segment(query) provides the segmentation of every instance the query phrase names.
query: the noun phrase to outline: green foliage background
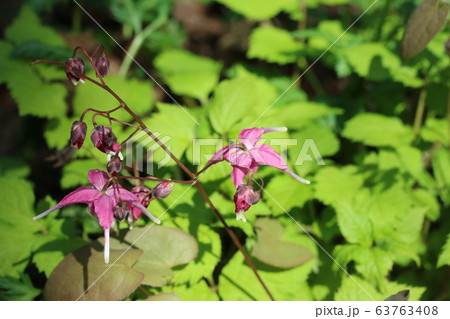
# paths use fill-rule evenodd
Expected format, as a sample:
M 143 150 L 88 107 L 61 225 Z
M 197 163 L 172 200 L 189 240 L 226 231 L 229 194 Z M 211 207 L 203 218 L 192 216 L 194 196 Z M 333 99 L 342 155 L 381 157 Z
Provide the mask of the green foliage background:
M 115 100 L 89 83 L 72 88 L 61 69 L 50 65 L 29 66 L 32 60 L 42 58 L 64 62 L 71 54 L 75 41 L 104 43 L 113 66 L 106 80 L 151 129 L 171 138 L 166 145 L 194 171 L 192 139 L 211 138 L 235 139 L 241 130 L 249 127 L 262 114 L 255 126 L 287 126 L 288 133 L 271 133 L 271 138 L 294 138 L 298 144 L 287 147 L 288 166 L 313 183 L 303 185 L 277 170 L 266 166 L 259 171 L 266 184 L 261 201 L 247 212 L 248 223 L 236 222 L 232 198 L 234 191 L 227 163 L 217 164 L 200 177 L 211 199 L 249 251 L 264 281 L 277 300 L 382 300 L 405 288 L 411 290 L 411 300 L 448 300 L 450 263 L 450 169 L 448 104 L 450 60 L 443 47 L 450 35 L 447 25 L 419 53 L 404 61 L 401 57 L 402 40 L 409 16 L 421 1 L 399 0 L 379 1 L 342 37 L 343 32 L 374 2 L 370 0 L 263 0 L 241 1 L 234 0 L 200 1 L 221 27 L 220 35 L 199 36 L 172 12 L 174 7 L 187 9 L 175 0 L 105 0 L 90 4 L 80 1 L 89 11 L 107 16 L 102 22 L 112 27 L 107 28 L 191 115 L 199 126 L 179 107 L 71 1 L 30 0 L 15 13 L 0 42 L 0 83 L 15 101 L 20 120 L 12 142 L 15 148 L 0 159 L 0 300 L 41 300 L 47 279 L 66 255 L 102 236 L 100 227 L 84 206 L 69 207 L 33 223 L 32 217 L 53 205 L 68 192 L 86 183 L 89 169 L 104 168 L 105 158 L 88 145 L 76 153 L 71 161 L 56 169 L 43 159 L 66 147 L 71 123 L 87 108 L 110 109 L 117 106 Z M 267 295 L 196 190 L 178 184 L 166 200 L 151 203 L 150 211 L 161 219 L 164 226 L 180 229 L 195 239 L 199 252 L 193 260 L 151 265 L 155 278 L 143 280 L 143 289 L 110 298 L 134 300 L 163 298 L 189 300 L 269 300 Z M 143 279 L 134 273 L 146 269 L 153 259 L 146 251 L 155 250 L 144 241 L 122 265 L 139 284 Z M 301 162 L 301 148 L 308 139 L 313 139 L 326 165 L 319 165 L 315 160 Z M 160 177 L 183 178 L 182 172 L 172 162 L 154 173 Z M 63 25 L 47 17 L 63 9 L 72 25 Z M 116 131 L 119 140 L 126 138 L 130 131 Z M 155 150 L 155 162 L 165 155 Z M 201 149 L 212 155 L 215 147 Z M 130 121 L 125 113 L 114 116 Z M 346 269 L 354 279 L 347 276 L 337 263 Z M 141 219 L 137 226 L 149 224 Z M 301 80 L 289 87 L 302 74 Z M 294 255 L 305 258 L 288 259 Z M 318 63 L 314 62 L 327 50 Z

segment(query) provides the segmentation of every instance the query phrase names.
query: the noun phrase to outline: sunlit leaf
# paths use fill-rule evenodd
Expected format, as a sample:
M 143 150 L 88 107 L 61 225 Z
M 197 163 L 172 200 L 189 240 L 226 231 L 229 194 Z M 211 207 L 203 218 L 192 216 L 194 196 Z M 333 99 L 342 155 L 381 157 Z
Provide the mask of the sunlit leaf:
M 450 234 L 448 237 L 447 235 L 447 240 L 444 246 L 443 246 L 441 254 L 439 256 L 437 264 L 437 267 L 441 267 L 445 265 L 450 265 Z

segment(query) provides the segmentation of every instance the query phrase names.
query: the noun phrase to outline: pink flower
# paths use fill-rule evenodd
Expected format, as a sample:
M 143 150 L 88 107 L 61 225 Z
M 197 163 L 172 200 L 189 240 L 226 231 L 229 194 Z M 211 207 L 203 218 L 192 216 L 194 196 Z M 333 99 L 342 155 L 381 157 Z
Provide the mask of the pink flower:
M 137 196 L 139 200 L 139 203 L 146 208 L 149 204 L 152 199 L 150 196 L 151 192 L 150 189 L 144 186 L 136 186 L 132 188 L 131 192 Z M 141 216 L 142 212 L 142 210 L 136 207 L 131 203 L 128 203 L 127 206 L 132 210 L 132 214 L 129 215 L 129 223 L 132 225 Z
M 252 186 L 248 185 L 241 184 L 237 189 L 236 193 L 234 196 L 235 207 L 236 219 L 246 222 L 245 215 L 244 217 L 244 212 L 248 210 L 251 206 L 257 203 L 260 199 L 260 191 L 254 191 Z
M 138 196 L 128 191 L 121 186 L 117 184 L 112 185 L 106 188 L 108 181 L 108 176 L 105 172 L 98 170 L 91 170 L 88 174 L 89 181 L 94 187 L 82 187 L 68 194 L 55 206 L 33 218 L 35 220 L 44 217 L 54 211 L 66 206 L 74 204 L 83 203 L 88 205 L 90 213 L 98 219 L 100 226 L 104 228 L 105 246 L 105 263 L 109 263 L 109 232 L 111 225 L 114 220 L 114 209 L 117 205 L 122 206 L 122 202 L 129 203 L 138 208 L 155 223 L 160 224 L 160 221 L 151 214 L 140 202 Z
M 284 131 L 288 129 L 284 127 L 279 128 L 276 127 L 272 128 L 259 128 L 243 129 L 239 135 L 240 143 L 236 143 L 228 145 L 216 152 L 208 163 L 209 166 L 224 160 L 228 161 L 232 166 L 232 170 L 231 177 L 236 188 L 243 184 L 246 175 L 256 172 L 260 165 L 268 165 L 277 168 L 290 175 L 302 183 L 310 184 L 310 182 L 297 175 L 289 169 L 286 163 L 282 158 L 271 146 L 264 144 L 255 144 L 261 139 L 261 135 L 269 132 Z

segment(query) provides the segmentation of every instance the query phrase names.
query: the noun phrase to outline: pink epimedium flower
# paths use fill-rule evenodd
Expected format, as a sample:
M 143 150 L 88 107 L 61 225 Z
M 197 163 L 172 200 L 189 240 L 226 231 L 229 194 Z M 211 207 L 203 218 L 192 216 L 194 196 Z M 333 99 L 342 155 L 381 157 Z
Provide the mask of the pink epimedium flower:
M 107 173 L 99 170 L 91 170 L 88 174 L 88 178 L 93 187 L 82 187 L 68 194 L 55 206 L 33 218 L 34 221 L 46 216 L 52 212 L 66 206 L 74 204 L 83 203 L 88 205 L 90 213 L 98 219 L 100 226 L 104 228 L 105 246 L 105 263 L 109 263 L 109 234 L 111 225 L 114 220 L 114 208 L 121 205 L 122 202 L 131 204 L 135 207 L 139 209 L 155 223 L 160 224 L 160 221 L 155 217 L 142 205 L 138 196 L 119 185 L 115 184 L 106 187 L 109 181 Z
M 224 160 L 228 161 L 232 167 L 231 177 L 236 188 L 242 184 L 246 176 L 257 171 L 260 165 L 268 165 L 277 168 L 290 175 L 299 181 L 306 184 L 311 184 L 309 181 L 297 175 L 289 169 L 286 163 L 280 155 L 270 146 L 266 144 L 255 144 L 260 140 L 262 135 L 269 132 L 288 131 L 286 127 L 275 127 L 271 128 L 254 128 L 242 130 L 239 135 L 240 143 L 236 143 L 228 145 L 216 152 L 208 163 L 209 166 Z
M 254 191 L 252 185 L 247 185 L 241 184 L 237 189 L 236 193 L 234 196 L 236 220 L 241 220 L 246 223 L 246 219 L 243 213 L 246 211 L 253 205 L 257 203 L 260 199 L 260 191 Z
M 132 188 L 131 192 L 137 196 L 139 200 L 139 203 L 146 208 L 147 208 L 149 204 L 152 199 L 151 197 L 151 193 L 150 189 L 144 186 L 136 186 Z M 131 209 L 131 213 L 133 213 L 128 216 L 129 225 L 133 225 L 136 220 L 141 216 L 142 212 L 142 210 L 137 207 L 132 203 L 128 203 L 127 206 Z

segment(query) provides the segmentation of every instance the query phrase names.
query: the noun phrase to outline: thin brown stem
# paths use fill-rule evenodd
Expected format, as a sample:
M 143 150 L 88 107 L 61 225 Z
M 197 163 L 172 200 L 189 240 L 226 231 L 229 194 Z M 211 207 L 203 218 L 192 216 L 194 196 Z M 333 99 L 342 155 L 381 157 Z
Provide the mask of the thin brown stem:
M 216 216 L 220 221 L 223 225 L 226 231 L 236 246 L 240 251 L 243 255 L 246 262 L 250 267 L 254 273 L 260 283 L 272 301 L 276 301 L 260 276 L 257 270 L 249 256 L 239 241 L 235 234 L 228 225 L 220 213 L 211 201 L 199 182 L 198 181 L 195 185 L 198 190 L 202 196 L 206 201 Z
M 195 181 L 193 180 L 184 181 L 182 180 L 162 179 L 150 176 L 145 177 L 133 176 L 117 176 L 118 179 L 131 179 L 135 180 L 152 181 L 165 182 L 169 182 L 181 184 L 191 184 Z

